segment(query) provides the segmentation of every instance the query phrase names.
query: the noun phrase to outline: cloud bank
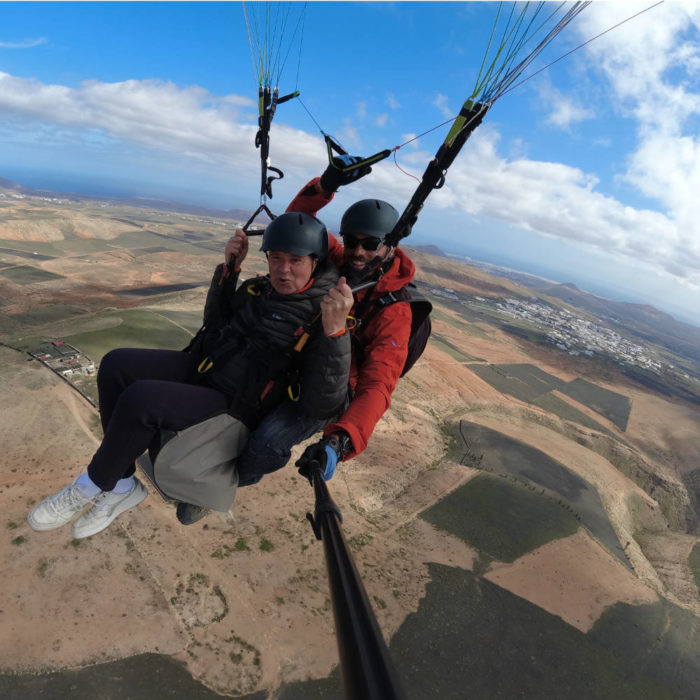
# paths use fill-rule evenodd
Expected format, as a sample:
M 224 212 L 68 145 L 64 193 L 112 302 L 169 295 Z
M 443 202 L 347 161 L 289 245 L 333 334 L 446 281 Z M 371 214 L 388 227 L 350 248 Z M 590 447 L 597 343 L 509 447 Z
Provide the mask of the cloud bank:
M 573 242 L 608 255 L 661 270 L 694 290 L 700 287 L 700 139 L 697 128 L 700 123 L 700 43 L 698 39 L 700 4 L 664 3 L 662 16 L 651 11 L 588 45 L 577 55 L 604 78 L 611 108 L 636 124 L 635 147 L 618 169 L 625 183 L 659 204 L 658 210 L 634 208 L 600 192 L 597 176 L 571 166 L 501 154 L 499 132 L 487 123 L 481 126 L 450 170 L 446 186 L 430 196 L 429 206 L 489 217 L 547 237 Z M 4 132 L 41 140 L 48 148 L 52 141 L 70 141 L 78 147 L 105 154 L 129 147 L 146 149 L 165 171 L 177 164 L 187 178 L 187 162 L 210 168 L 213 177 L 230 177 L 234 172 L 258 173 L 259 155 L 252 145 L 256 130 L 257 111 L 253 100 L 235 95 L 216 96 L 199 87 L 154 80 L 129 80 L 112 83 L 86 81 L 75 89 L 0 73 L 0 114 Z M 275 122 L 273 165 L 283 168 L 296 183 L 321 172 L 327 162 L 324 145 L 317 135 L 290 128 L 280 120 Z M 415 180 L 398 174 L 391 160 L 375 166 L 372 177 L 354 185 L 351 194 L 382 196 L 393 201 L 407 201 L 416 185 Z M 642 8 L 632 3 L 594 3 L 579 16 L 576 27 L 584 41 Z M 552 123 L 563 130 L 582 120 L 595 120 L 597 115 L 549 84 L 539 90 Z M 400 165 L 419 178 L 432 155 L 413 143 L 401 152 Z M 349 120 L 341 139 L 351 147 L 360 140 Z M 439 110 L 448 112 L 446 95 L 437 95 L 434 104 Z M 399 109 L 398 100 L 388 96 L 390 109 Z M 367 108 L 362 103 L 356 104 L 359 115 Z
M 584 59 L 590 70 L 602 73 L 614 111 L 636 123 L 635 146 L 622 165 L 622 179 L 647 198 L 659 202 L 659 210 L 633 208 L 598 191 L 598 177 L 563 164 L 504 157 L 498 152 L 499 134 L 486 123 L 475 132 L 465 150 L 451 167 L 445 188 L 431 195 L 431 206 L 458 209 L 473 215 L 484 215 L 550 238 L 565 240 L 661 272 L 695 291 L 700 290 L 700 163 L 700 41 L 700 5 L 695 3 L 664 3 L 662 16 L 651 10 L 586 46 Z M 582 41 L 593 37 L 648 6 L 635 3 L 594 3 L 577 18 L 577 27 Z M 548 122 L 564 130 L 577 121 L 596 119 L 594 112 L 578 104 L 545 82 L 538 95 L 549 112 Z M 416 163 L 416 176 L 432 154 L 421 152 L 403 161 Z
M 255 167 L 259 164 L 258 154 L 251 148 L 257 128 L 253 116 L 254 100 L 234 95 L 216 97 L 198 86 L 181 88 L 171 82 L 130 80 L 113 83 L 86 81 L 78 88 L 47 84 L 31 79 L 19 78 L 0 71 L 0 111 L 7 130 L 9 121 L 18 130 L 34 128 L 34 123 L 43 125 L 41 132 L 45 147 L 51 148 L 50 139 L 63 139 L 67 129 L 71 131 L 77 147 L 93 149 L 97 133 L 102 150 L 110 141 L 116 149 L 121 143 L 138 144 L 156 152 L 176 154 L 179 159 L 189 159 L 223 169 Z M 291 158 L 294 143 L 293 157 L 309 164 L 318 162 L 323 151 L 317 140 L 304 133 L 280 125 L 277 129 L 279 144 L 276 156 L 282 159 Z

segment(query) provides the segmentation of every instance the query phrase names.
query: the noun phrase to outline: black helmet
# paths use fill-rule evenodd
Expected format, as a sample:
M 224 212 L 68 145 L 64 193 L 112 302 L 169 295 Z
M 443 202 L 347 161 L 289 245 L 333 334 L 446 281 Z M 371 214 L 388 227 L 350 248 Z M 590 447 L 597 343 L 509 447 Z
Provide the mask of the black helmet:
M 300 256 L 313 255 L 319 258 L 324 258 L 328 251 L 328 236 L 326 227 L 321 221 L 309 214 L 297 212 L 288 212 L 276 217 L 265 229 L 262 242 L 261 251 L 265 252 L 274 251 L 280 251 Z
M 351 234 L 363 234 L 370 237 L 382 239 L 392 230 L 399 217 L 397 210 L 387 202 L 375 199 L 365 199 L 357 202 L 349 207 L 341 218 L 340 235 Z

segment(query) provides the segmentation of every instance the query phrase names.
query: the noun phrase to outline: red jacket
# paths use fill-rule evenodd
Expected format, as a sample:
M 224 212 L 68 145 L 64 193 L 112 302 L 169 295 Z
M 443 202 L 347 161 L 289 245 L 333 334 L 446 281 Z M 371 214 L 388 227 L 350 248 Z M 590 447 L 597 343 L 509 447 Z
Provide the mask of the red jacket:
M 356 351 L 353 351 L 349 382 L 354 394 L 350 405 L 338 421 L 327 426 L 324 431 L 325 436 L 341 428 L 348 433 L 352 441 L 353 449 L 344 459 L 350 459 L 364 450 L 377 422 L 391 404 L 391 397 L 400 376 L 407 356 L 412 314 L 409 303 L 395 303 L 384 308 L 375 315 L 367 326 L 359 331 L 364 349 L 364 360 L 358 368 Z M 350 313 L 352 316 L 365 295 L 371 294 L 372 298 L 380 297 L 391 291 L 397 291 L 413 279 L 415 272 L 413 261 L 398 247 L 391 266 L 375 287 L 358 293 Z M 287 209 L 316 215 L 317 211 L 332 200 L 333 195 L 327 196 L 318 184 L 320 178 L 315 178 L 300 191 Z M 330 257 L 338 265 L 342 264 L 344 252 L 343 246 L 333 235 L 329 233 Z

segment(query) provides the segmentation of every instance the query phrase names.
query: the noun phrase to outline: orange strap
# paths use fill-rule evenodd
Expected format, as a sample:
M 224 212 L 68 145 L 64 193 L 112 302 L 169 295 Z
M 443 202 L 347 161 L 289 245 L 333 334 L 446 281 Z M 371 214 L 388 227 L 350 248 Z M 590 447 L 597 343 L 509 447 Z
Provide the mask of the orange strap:
M 344 328 L 332 334 L 328 335 L 326 337 L 333 338 L 339 337 L 343 335 L 348 331 L 347 327 L 344 327 Z

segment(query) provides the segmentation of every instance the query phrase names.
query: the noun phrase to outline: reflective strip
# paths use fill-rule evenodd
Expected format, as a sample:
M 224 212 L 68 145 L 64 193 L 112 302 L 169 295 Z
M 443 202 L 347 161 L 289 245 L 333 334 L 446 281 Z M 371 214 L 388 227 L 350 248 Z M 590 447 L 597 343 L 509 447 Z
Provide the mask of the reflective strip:
M 205 373 L 210 370 L 213 366 L 213 361 L 210 360 L 208 356 L 202 360 L 198 366 L 198 373 Z

